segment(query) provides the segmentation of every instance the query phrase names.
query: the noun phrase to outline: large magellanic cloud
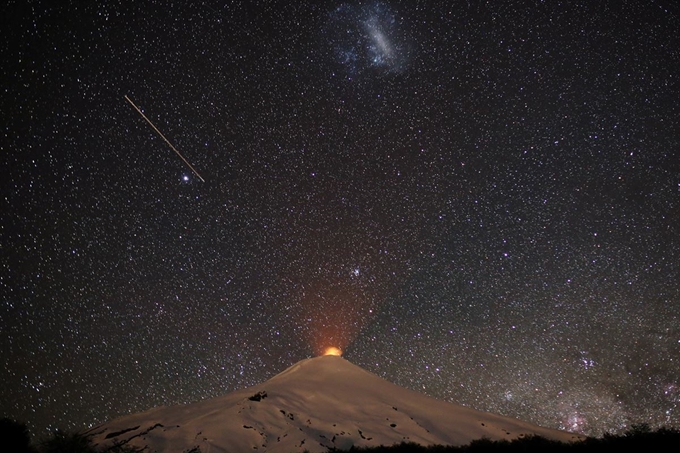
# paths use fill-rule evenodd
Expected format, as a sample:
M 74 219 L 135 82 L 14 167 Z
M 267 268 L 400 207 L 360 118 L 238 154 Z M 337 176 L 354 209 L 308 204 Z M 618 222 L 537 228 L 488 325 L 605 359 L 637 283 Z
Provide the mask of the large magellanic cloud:
M 406 69 L 408 61 L 408 46 L 405 37 L 402 32 L 402 21 L 391 7 L 383 3 L 374 3 L 364 6 L 344 4 L 329 12 L 327 22 L 323 30 L 324 42 L 327 47 L 332 53 L 334 62 L 345 77 L 352 78 L 375 70 L 380 74 L 399 73 Z

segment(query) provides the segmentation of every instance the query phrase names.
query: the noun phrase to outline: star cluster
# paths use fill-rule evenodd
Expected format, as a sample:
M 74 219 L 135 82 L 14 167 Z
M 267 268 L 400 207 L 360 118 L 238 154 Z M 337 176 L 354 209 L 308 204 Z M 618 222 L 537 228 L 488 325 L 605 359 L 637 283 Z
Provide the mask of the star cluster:
M 442 399 L 552 427 L 594 435 L 624 430 L 634 423 L 680 427 L 680 79 L 680 10 L 672 1 L 609 1 L 581 4 L 522 0 L 485 2 L 231 2 L 53 5 L 42 2 L 11 2 L 2 8 L 2 89 L 0 269 L 0 415 L 26 422 L 38 437 L 53 429 L 82 429 L 126 413 L 212 397 L 266 380 L 297 361 L 336 345 L 349 360 L 393 382 Z M 206 180 L 202 183 L 123 97 L 129 96 Z

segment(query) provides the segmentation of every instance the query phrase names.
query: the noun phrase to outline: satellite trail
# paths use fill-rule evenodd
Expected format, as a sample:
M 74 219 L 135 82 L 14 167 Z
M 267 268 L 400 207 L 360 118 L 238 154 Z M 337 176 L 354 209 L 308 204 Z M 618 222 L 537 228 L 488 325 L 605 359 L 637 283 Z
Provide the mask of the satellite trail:
M 171 148 L 182 160 L 193 172 L 202 182 L 206 182 L 205 181 L 189 162 L 184 157 L 161 132 L 144 114 L 134 103 L 126 94 L 125 98 L 135 109 L 153 128 L 158 134 Z

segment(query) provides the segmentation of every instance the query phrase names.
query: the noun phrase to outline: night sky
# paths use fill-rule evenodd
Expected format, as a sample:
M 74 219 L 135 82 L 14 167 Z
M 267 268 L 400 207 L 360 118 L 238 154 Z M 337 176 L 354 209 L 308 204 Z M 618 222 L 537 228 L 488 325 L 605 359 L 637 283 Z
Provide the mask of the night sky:
M 680 428 L 680 7 L 674 0 L 578 2 L 539 1 L 211 2 L 11 2 L 1 8 L 0 179 L 0 415 L 24 421 L 38 438 L 55 429 L 80 430 L 124 414 L 213 397 L 261 382 L 330 345 L 342 347 L 346 359 L 395 383 L 446 400 L 544 425 L 593 435 L 624 430 L 635 422 Z M 126 100 L 127 95 L 196 169 L 203 183 Z

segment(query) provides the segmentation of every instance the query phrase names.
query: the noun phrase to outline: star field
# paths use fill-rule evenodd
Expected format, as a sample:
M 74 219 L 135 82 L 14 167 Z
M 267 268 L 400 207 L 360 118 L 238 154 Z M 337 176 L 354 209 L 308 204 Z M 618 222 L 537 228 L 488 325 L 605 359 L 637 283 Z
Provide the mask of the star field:
M 264 381 L 299 360 L 339 346 L 347 359 L 393 382 L 442 399 L 552 427 L 593 435 L 622 431 L 634 423 L 680 427 L 680 40 L 680 9 L 671 1 L 596 2 L 585 5 L 520 0 L 485 2 L 232 2 L 54 5 L 13 1 L 2 7 L 2 87 L 0 269 L 0 415 L 25 422 L 39 438 L 54 429 L 79 430 L 127 413 L 212 397 Z M 126 101 L 128 95 L 206 180 L 203 184 Z

